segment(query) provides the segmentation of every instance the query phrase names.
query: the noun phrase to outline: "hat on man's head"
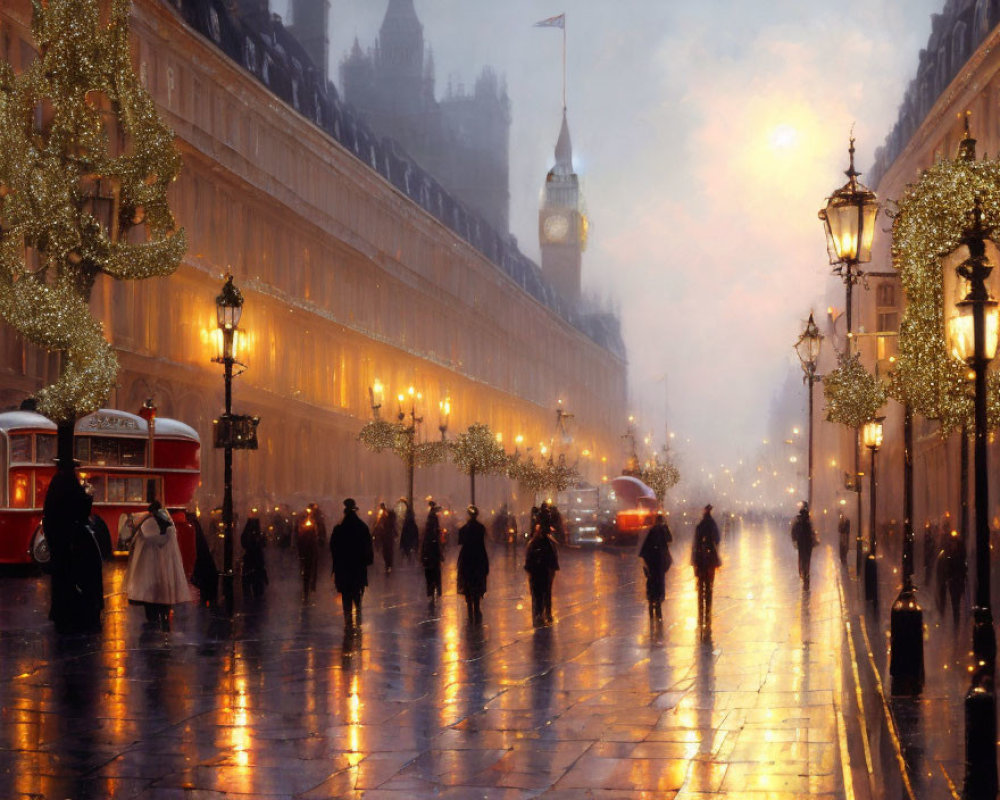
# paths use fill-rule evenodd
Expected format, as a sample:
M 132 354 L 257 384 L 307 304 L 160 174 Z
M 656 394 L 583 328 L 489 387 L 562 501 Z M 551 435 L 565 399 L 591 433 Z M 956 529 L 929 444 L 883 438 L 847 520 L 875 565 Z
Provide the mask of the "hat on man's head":
M 358 506 L 353 498 L 345 499 L 343 503 L 345 511 L 358 511 Z
M 471 504 L 467 507 L 467 511 L 470 517 L 478 517 L 479 513 L 479 510 L 477 506 Z
M 706 504 L 704 508 L 705 513 L 706 512 L 710 512 L 713 510 L 713 506 L 710 504 Z

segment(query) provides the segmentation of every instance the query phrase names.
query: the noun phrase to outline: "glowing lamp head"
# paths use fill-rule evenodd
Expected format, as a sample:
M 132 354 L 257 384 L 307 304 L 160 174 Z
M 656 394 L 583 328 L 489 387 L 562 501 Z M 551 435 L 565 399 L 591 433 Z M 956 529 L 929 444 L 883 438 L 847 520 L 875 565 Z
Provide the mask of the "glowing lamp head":
M 849 181 L 829 197 L 825 206 L 818 214 L 823 223 L 827 239 L 827 246 L 831 264 L 844 262 L 865 263 L 870 261 L 878 206 L 876 195 L 857 180 L 859 174 L 854 167 L 854 138 L 850 142 L 850 167 L 845 172 Z
M 864 424 L 862 428 L 862 437 L 863 445 L 869 449 L 876 450 L 880 448 L 883 442 L 883 418 L 877 418 Z
M 384 385 L 377 378 L 370 389 L 371 404 L 373 408 L 379 408 L 383 405 L 384 397 Z
M 946 345 L 951 356 L 964 363 L 971 364 L 975 358 L 975 344 L 973 315 L 974 303 L 967 299 L 956 304 L 945 322 Z M 1000 330 L 1000 311 L 995 300 L 989 298 L 985 303 L 983 311 L 985 326 L 985 346 L 984 357 L 986 361 L 992 361 L 996 355 Z
M 823 337 L 815 323 L 813 314 L 811 313 L 803 331 L 795 345 L 796 352 L 804 369 L 808 371 L 813 371 L 817 364 L 822 346 Z
M 216 299 L 217 321 L 219 329 L 226 331 L 235 331 L 238 327 L 241 316 L 244 299 L 242 293 L 233 283 L 233 276 L 229 274 L 220 294 Z

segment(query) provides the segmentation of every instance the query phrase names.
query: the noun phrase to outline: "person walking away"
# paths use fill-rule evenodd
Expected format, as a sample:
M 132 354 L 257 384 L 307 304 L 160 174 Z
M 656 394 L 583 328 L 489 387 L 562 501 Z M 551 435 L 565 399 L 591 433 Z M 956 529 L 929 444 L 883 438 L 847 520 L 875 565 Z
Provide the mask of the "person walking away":
M 197 513 L 189 510 L 184 512 L 186 519 L 193 529 L 195 539 L 196 555 L 191 583 L 198 589 L 200 602 L 204 605 L 214 605 L 218 598 L 218 580 L 219 572 L 211 552 Z
M 662 621 L 662 603 L 665 598 L 665 576 L 672 563 L 672 559 L 669 549 L 669 544 L 672 540 L 672 535 L 665 521 L 663 513 L 657 513 L 654 524 L 649 529 L 639 551 L 639 557 L 644 563 L 643 569 L 646 577 L 646 594 L 649 607 L 649 616 L 651 620 Z
M 375 543 L 380 551 L 384 564 L 386 574 L 391 573 L 393 565 L 396 533 L 396 516 L 395 512 L 387 508 L 384 502 L 380 503 L 373 532 Z
M 939 556 L 938 607 L 943 616 L 947 603 L 947 595 L 951 597 L 954 626 L 958 625 L 965 592 L 967 576 L 967 565 L 965 541 L 957 530 L 952 530 L 945 539 Z
M 242 563 L 242 583 L 244 595 L 252 600 L 262 597 L 268 582 L 264 549 L 265 540 L 261 527 L 257 508 L 252 508 L 241 535 L 241 542 L 244 552 Z
M 362 621 L 362 597 L 367 584 L 367 568 L 375 561 L 372 537 L 368 527 L 357 515 L 358 507 L 353 499 L 349 498 L 344 501 L 344 518 L 334 529 L 330 538 L 330 549 L 332 560 L 332 570 L 336 589 L 341 595 L 346 630 L 360 628 Z
M 816 535 L 810 519 L 808 503 L 803 502 L 799 513 L 793 522 L 791 530 L 791 538 L 798 551 L 798 567 L 804 590 L 810 590 L 810 574 L 812 551 L 816 543 Z
M 526 548 L 524 569 L 528 574 L 529 586 L 532 602 L 532 618 L 534 627 L 538 627 L 553 621 L 552 608 L 552 590 L 555 572 L 559 570 L 558 556 L 555 544 L 546 526 L 537 524 Z
M 420 551 L 421 562 L 424 570 L 428 600 L 432 608 L 436 597 L 440 599 L 442 592 L 441 563 L 444 559 L 441 543 L 441 535 L 438 514 L 440 507 L 430 500 L 428 515 L 424 530 Z
M 479 510 L 474 504 L 467 508 L 468 520 L 458 531 L 458 541 L 460 548 L 457 565 L 457 592 L 465 596 L 470 624 L 478 624 L 482 622 L 481 599 L 486 593 L 489 570 L 489 559 L 486 547 L 486 529 L 478 520 Z
M 318 545 L 322 547 L 327 544 L 327 537 L 328 533 L 324 515 L 317 503 L 312 502 L 308 504 L 307 509 L 314 522 L 316 530 Z
M 718 552 L 720 537 L 719 529 L 711 515 L 712 505 L 708 504 L 704 509 L 703 516 L 696 528 L 692 544 L 691 560 L 698 586 L 698 625 L 703 642 L 711 637 L 711 614 L 713 587 L 716 570 L 722 565 Z
M 176 529 L 169 514 L 158 501 L 154 500 L 149 505 L 147 514 L 140 523 L 125 575 L 125 591 L 129 604 L 145 606 L 147 621 L 158 625 L 165 632 L 170 630 L 170 615 L 172 606 L 184 602 L 189 602 L 191 598 L 178 543 Z
M 927 519 L 924 526 L 923 535 L 924 579 L 924 585 L 930 585 L 932 575 L 938 551 L 939 531 L 936 524 Z
M 316 522 L 309 506 L 297 521 L 296 546 L 299 558 L 303 590 L 303 602 L 307 602 L 311 591 L 316 592 L 319 548 L 319 542 Z
M 420 542 L 419 530 L 415 519 L 415 515 L 409 504 L 403 501 L 403 519 L 400 536 L 400 548 L 403 555 L 407 562 L 411 560 L 414 553 L 418 550 Z
M 850 544 L 850 532 L 851 526 L 850 519 L 842 512 L 840 512 L 837 526 L 838 533 L 839 553 L 840 561 L 846 565 Z

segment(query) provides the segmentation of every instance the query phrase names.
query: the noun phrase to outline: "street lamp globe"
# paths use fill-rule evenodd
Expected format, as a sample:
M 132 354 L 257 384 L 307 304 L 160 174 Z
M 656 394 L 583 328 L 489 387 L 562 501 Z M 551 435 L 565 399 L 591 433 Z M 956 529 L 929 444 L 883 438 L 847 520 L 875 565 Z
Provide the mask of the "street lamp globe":
M 814 317 L 811 312 L 807 323 L 795 346 L 795 349 L 804 369 L 808 372 L 815 370 L 821 350 L 823 337 L 814 321 Z
M 878 450 L 881 446 L 883 442 L 883 418 L 877 418 L 864 424 L 862 428 L 862 441 L 864 446 L 872 450 Z
M 229 274 L 220 294 L 216 297 L 217 323 L 220 330 L 227 331 L 234 331 L 238 326 L 241 316 L 244 299 L 242 293 L 233 283 L 233 276 Z
M 870 261 L 878 206 L 876 195 L 856 179 L 861 174 L 854 169 L 854 140 L 852 136 L 849 149 L 850 167 L 845 172 L 849 181 L 829 197 L 825 206 L 819 213 L 827 235 L 828 251 L 832 265 L 843 262 L 865 263 Z
M 975 346 L 973 317 L 975 301 L 969 297 L 944 309 L 945 321 L 945 333 L 947 349 L 950 355 L 961 362 L 971 364 L 975 357 Z M 991 362 L 996 355 L 1000 330 L 1000 311 L 995 300 L 988 298 L 984 302 L 985 342 L 984 359 Z

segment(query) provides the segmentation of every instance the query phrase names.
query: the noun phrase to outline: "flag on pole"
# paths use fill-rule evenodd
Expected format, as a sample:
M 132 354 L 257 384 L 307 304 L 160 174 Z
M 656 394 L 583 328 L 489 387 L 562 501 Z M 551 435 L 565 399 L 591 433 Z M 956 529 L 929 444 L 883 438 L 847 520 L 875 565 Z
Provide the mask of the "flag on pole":
M 534 24 L 534 27 L 553 27 L 565 30 L 565 13 L 564 13 L 557 16 L 551 17 Z

